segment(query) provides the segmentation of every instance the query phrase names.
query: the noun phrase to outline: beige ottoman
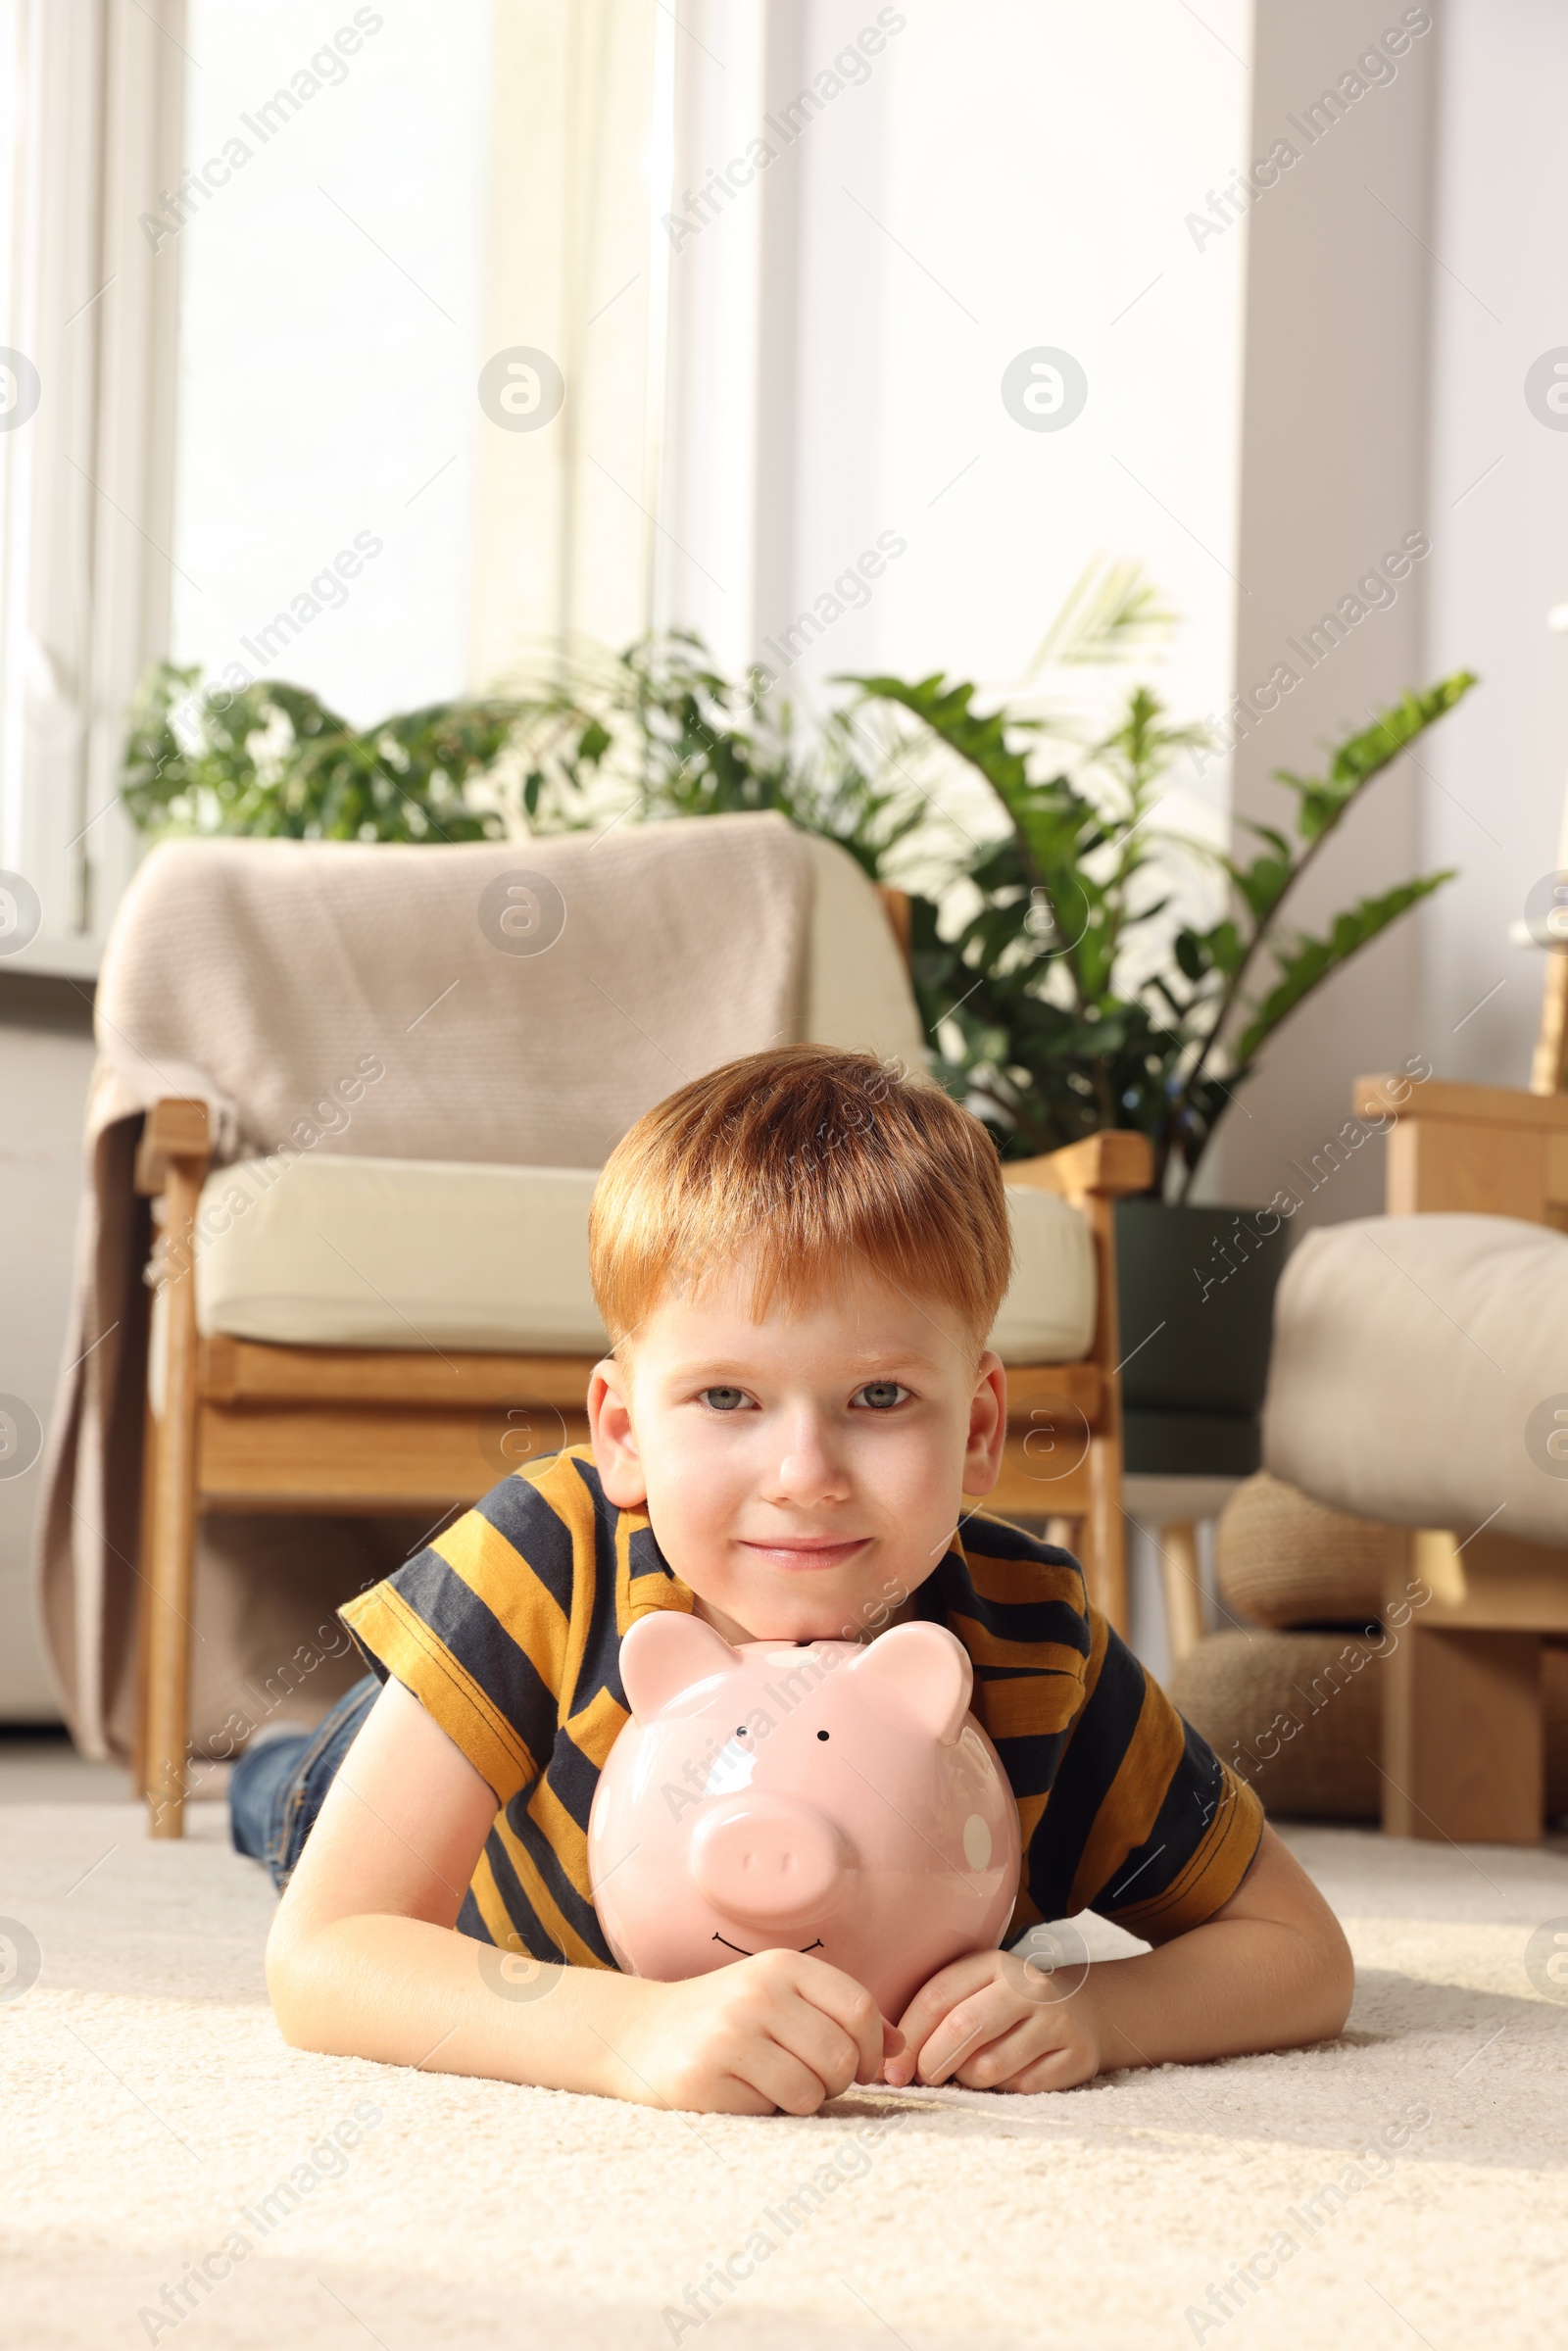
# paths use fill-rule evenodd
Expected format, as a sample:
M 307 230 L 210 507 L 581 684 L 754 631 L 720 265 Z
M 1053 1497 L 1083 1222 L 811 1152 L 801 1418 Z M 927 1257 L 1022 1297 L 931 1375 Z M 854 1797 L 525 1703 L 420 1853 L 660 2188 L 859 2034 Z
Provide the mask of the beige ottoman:
M 1175 1667 L 1169 1684 L 1174 1701 L 1229 1764 L 1253 1785 L 1274 1814 L 1374 1820 L 1388 1811 L 1392 1707 L 1437 1596 L 1420 1584 L 1405 1590 L 1408 1538 L 1402 1530 L 1330 1509 L 1265 1471 L 1242 1486 L 1223 1513 L 1216 1532 L 1216 1571 L 1222 1612 L 1231 1628 L 1203 1641 Z M 1542 1643 L 1533 1694 L 1542 1742 L 1542 1783 L 1535 1821 L 1568 1813 L 1568 1645 Z

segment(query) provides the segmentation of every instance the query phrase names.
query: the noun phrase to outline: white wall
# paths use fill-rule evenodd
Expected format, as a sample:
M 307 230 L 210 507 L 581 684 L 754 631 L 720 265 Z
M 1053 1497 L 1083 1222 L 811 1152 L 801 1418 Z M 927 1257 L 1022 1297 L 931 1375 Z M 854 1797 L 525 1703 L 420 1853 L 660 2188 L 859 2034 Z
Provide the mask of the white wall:
M 1533 361 L 1564 341 L 1557 127 L 1568 86 L 1568 23 L 1541 0 L 1455 0 L 1398 62 L 1397 79 L 1361 97 L 1251 215 L 1243 466 L 1238 680 L 1263 677 L 1287 636 L 1333 605 L 1408 529 L 1429 537 L 1432 553 L 1237 750 L 1234 792 L 1239 812 L 1272 814 L 1281 797 L 1267 774 L 1278 763 L 1311 769 L 1324 740 L 1362 722 L 1402 688 L 1470 666 L 1483 682 L 1417 751 L 1381 781 L 1324 857 L 1298 911 L 1313 924 L 1356 898 L 1420 871 L 1456 866 L 1459 878 L 1338 978 L 1279 1037 L 1230 1123 L 1214 1177 L 1223 1198 L 1261 1200 L 1348 1119 L 1352 1077 L 1418 1053 L 1444 1077 L 1523 1086 L 1539 1015 L 1543 960 L 1507 943 L 1532 883 L 1555 865 L 1568 754 L 1568 643 L 1546 632 L 1545 611 L 1568 598 L 1568 434 L 1546 429 L 1527 409 L 1523 381 Z M 1369 37 L 1413 12 L 1329 0 L 1307 13 L 1282 0 L 1259 0 L 1252 152 L 1363 52 Z M 1299 1225 L 1380 1211 L 1384 1147 L 1372 1142 L 1307 1200 Z
M 1248 689 L 1283 661 L 1300 678 L 1241 739 L 1232 762 L 1236 813 L 1283 825 L 1293 803 L 1270 775 L 1279 765 L 1312 773 L 1326 743 L 1368 722 L 1374 709 L 1432 672 L 1422 615 L 1435 571 L 1455 562 L 1446 506 L 1430 495 L 1426 458 L 1432 367 L 1428 338 L 1431 140 L 1438 60 L 1436 29 L 1416 38 L 1313 144 L 1302 127 L 1305 107 L 1348 72 L 1399 10 L 1369 15 L 1363 0 L 1323 0 L 1308 12 L 1282 0 L 1259 0 L 1250 156 L 1288 139 L 1299 156 L 1250 211 L 1240 532 L 1237 683 Z M 1292 1173 L 1348 1119 L 1351 1080 L 1423 1050 L 1439 1061 L 1442 1044 L 1421 1003 L 1419 928 L 1410 921 L 1366 952 L 1290 1023 L 1230 1114 L 1208 1181 L 1215 1198 L 1267 1201 L 1282 1186 L 1306 1189 Z M 1422 867 L 1421 776 L 1408 759 L 1380 780 L 1325 851 L 1290 910 L 1295 923 L 1315 929 L 1341 907 L 1409 877 Z M 1411 532 L 1426 533 L 1434 550 L 1315 668 L 1290 648 Z M 1371 1144 L 1306 1200 L 1298 1225 L 1376 1212 L 1382 1201 L 1381 1145 Z
M 1462 880 L 1433 903 L 1423 924 L 1422 1007 L 1446 1075 L 1494 1084 L 1524 1085 L 1540 1010 L 1543 956 L 1509 946 L 1506 935 L 1535 880 L 1556 866 L 1568 751 L 1568 638 L 1547 634 L 1545 611 L 1568 600 L 1568 432 L 1547 429 L 1525 405 L 1524 376 L 1541 354 L 1568 343 L 1563 288 L 1562 122 L 1568 97 L 1568 16 L 1545 0 L 1454 0 L 1443 13 L 1444 66 L 1438 122 L 1442 158 L 1431 241 L 1444 266 L 1432 271 L 1431 422 L 1428 501 L 1440 537 L 1429 579 L 1427 663 L 1434 673 L 1463 664 L 1477 668 L 1484 683 L 1431 746 L 1422 813 L 1423 855 L 1431 865 L 1459 865 Z

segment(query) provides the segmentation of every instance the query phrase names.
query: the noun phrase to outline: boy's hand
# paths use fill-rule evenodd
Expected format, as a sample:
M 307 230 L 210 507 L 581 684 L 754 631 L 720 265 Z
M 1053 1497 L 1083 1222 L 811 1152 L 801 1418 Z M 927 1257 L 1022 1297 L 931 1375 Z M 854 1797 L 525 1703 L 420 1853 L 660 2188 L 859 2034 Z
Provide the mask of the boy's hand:
M 973 1952 L 944 1968 L 921 1988 L 899 2023 L 900 2046 L 883 2067 L 887 2084 L 901 2088 L 915 2081 L 931 2086 L 952 2080 L 968 2088 L 1032 2092 L 1066 2089 L 1093 2079 L 1102 2065 L 1102 2046 L 1087 1984 L 1065 1997 L 1059 1983 L 1011 1953 L 995 1949 Z
M 676 1984 L 643 1982 L 631 2016 L 609 2046 L 615 2093 L 635 2101 L 700 2112 L 808 2115 L 855 2082 L 873 2083 L 879 2077 L 890 2033 L 870 1994 L 841 1971 L 808 1954 L 773 1949 Z

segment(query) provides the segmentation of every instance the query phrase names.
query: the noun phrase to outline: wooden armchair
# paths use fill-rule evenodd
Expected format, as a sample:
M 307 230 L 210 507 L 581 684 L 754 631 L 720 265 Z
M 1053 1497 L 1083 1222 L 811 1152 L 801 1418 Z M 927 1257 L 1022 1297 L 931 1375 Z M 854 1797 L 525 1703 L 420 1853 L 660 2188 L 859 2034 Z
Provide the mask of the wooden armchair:
M 362 1515 L 429 1511 L 475 1501 L 508 1468 L 588 1436 L 584 1402 L 591 1356 L 464 1353 L 277 1345 L 199 1333 L 194 1270 L 196 1218 L 210 1154 L 207 1108 L 200 1101 L 165 1100 L 148 1114 L 135 1164 L 136 1189 L 161 1200 L 164 1293 L 153 1344 L 162 1347 L 161 1377 L 150 1381 L 143 1480 L 134 1775 L 149 1803 L 153 1836 L 181 1836 L 187 1751 L 194 1540 L 202 1513 L 302 1510 Z M 1087 1219 L 1093 1235 L 1098 1291 L 1094 1346 L 1083 1361 L 1010 1369 L 1008 1429 L 1002 1485 L 987 1506 L 1058 1525 L 1079 1547 L 1096 1602 L 1124 1631 L 1126 1593 L 1112 1212 L 1117 1196 L 1146 1189 L 1152 1170 L 1144 1137 L 1112 1132 L 1007 1170 L 1009 1181 L 1054 1191 Z

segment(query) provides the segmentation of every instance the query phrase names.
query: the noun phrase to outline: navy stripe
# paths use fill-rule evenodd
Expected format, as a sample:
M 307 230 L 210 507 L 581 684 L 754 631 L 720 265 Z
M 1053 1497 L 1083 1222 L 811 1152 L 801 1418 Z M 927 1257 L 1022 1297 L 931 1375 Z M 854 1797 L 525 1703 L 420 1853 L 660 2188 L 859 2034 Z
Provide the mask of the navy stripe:
M 1055 1645 L 1087 1657 L 1090 1652 L 1090 1633 L 1087 1620 L 1079 1610 L 1063 1600 L 1001 1602 L 973 1593 L 972 1598 L 950 1601 L 950 1612 L 971 1617 L 995 1640 L 1029 1646 Z
M 557 1737 L 545 1778 L 551 1791 L 586 1835 L 590 1810 L 599 1777 L 599 1768 L 585 1754 L 564 1727 Z
M 1057 1778 L 1030 1844 L 1026 1876 L 1031 1896 L 1046 1919 L 1063 1917 L 1080 1859 L 1135 1736 L 1144 1697 L 1145 1678 L 1141 1665 L 1113 1629 L 1107 1628 L 1105 1648 L 1095 1690 L 1072 1725 Z
M 1184 1748 L 1147 1839 L 1134 1849 L 1088 1904 L 1114 1916 L 1114 1907 L 1133 1908 L 1166 1891 L 1184 1870 L 1203 1840 L 1226 1788 L 1223 1769 L 1207 1742 L 1183 1719 Z
M 1022 1680 L 1035 1682 L 1055 1679 L 1062 1679 L 1081 1684 L 1082 1675 L 1064 1667 L 1017 1665 L 1000 1666 L 973 1662 L 972 1668 L 976 1685 Z
M 965 1549 L 970 1558 L 996 1558 L 1003 1561 L 1069 1567 L 1081 1576 L 1081 1569 L 1074 1555 L 1063 1548 L 1037 1540 L 1009 1522 L 986 1517 L 977 1517 L 964 1522 L 974 1529 L 973 1537 L 965 1541 Z
M 536 1487 L 520 1476 L 513 1475 L 494 1488 L 475 1506 L 476 1514 L 496 1530 L 536 1577 L 569 1622 L 572 1606 L 574 1551 L 571 1530 Z
M 672 1584 L 675 1580 L 672 1570 L 662 1556 L 650 1527 L 633 1532 L 628 1543 L 629 1579 L 634 1583 L 642 1578 L 657 1575 Z
M 951 1549 L 914 1596 L 916 1614 L 924 1621 L 944 1623 L 953 1615 L 968 1616 L 995 1639 L 1032 1645 L 1048 1641 L 1088 1657 L 1091 1643 L 1088 1615 L 1071 1601 L 1054 1596 L 1046 1599 L 993 1600 L 978 1592 L 963 1557 Z M 1051 1556 L 1050 1547 L 1042 1544 L 1036 1550 Z
M 535 1958 L 564 1964 L 566 1954 L 555 1944 L 535 1912 L 516 1876 L 500 1835 L 493 1830 L 486 1842 L 485 1851 L 508 1919 L 526 1950 Z M 516 1826 L 510 1806 L 507 1819 Z
M 470 1886 L 466 1892 L 456 1923 L 456 1930 L 465 1935 L 493 1946 L 493 1939 Z
M 379 1683 L 384 1686 L 391 1678 L 390 1669 L 366 1644 L 357 1631 L 345 1623 L 345 1628 L 359 1652 L 361 1659 Z M 344 1621 L 338 1610 L 339 1621 Z
M 1048 1793 L 1054 1784 L 1062 1753 L 1073 1732 L 1070 1725 L 1055 1733 L 1028 1735 L 997 1739 L 995 1743 L 1009 1785 L 1018 1799 Z
M 968 1596 L 972 1602 L 976 1599 L 961 1561 L 956 1552 L 949 1550 L 932 1573 L 912 1593 L 912 1609 L 915 1620 L 945 1625 L 956 1594 Z
M 525 1653 L 487 1605 L 438 1552 L 428 1549 L 404 1566 L 388 1582 L 518 1733 L 536 1763 L 553 1745 L 558 1720 L 557 1700 Z
M 579 1670 L 569 1703 L 562 1703 L 562 1718 L 568 1720 L 584 1712 L 602 1688 L 610 1671 L 618 1669 L 618 1641 L 615 1587 L 616 1579 L 615 1534 L 612 1518 L 597 1509 L 594 1518 L 594 1586 L 592 1610 Z M 578 1824 L 586 1828 L 586 1809 Z
M 591 1902 L 575 1887 L 540 1825 L 529 1814 L 522 1799 L 514 1799 L 507 1814 L 510 1828 L 526 1852 L 560 1912 L 584 1943 L 609 1965 L 614 1964 Z M 518 1899 L 533 1913 L 508 1865 Z

